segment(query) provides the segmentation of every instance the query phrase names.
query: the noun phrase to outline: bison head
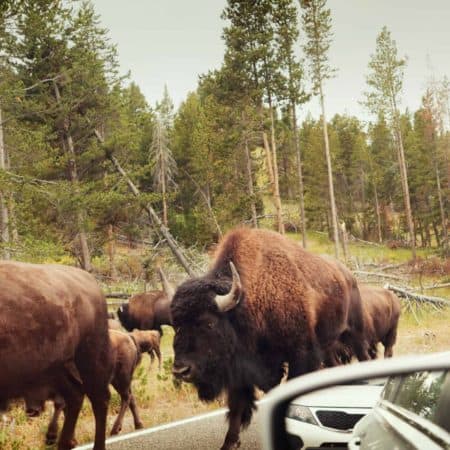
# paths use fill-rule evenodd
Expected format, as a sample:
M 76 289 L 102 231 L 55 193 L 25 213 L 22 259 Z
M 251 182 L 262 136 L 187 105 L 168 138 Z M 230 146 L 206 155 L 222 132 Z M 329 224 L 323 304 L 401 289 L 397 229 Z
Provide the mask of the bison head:
M 133 318 L 130 314 L 129 309 L 129 305 L 128 303 L 124 303 L 118 308 L 117 313 L 118 317 L 122 325 L 126 330 L 130 332 L 137 328 L 137 324 Z
M 175 357 L 173 372 L 176 377 L 195 385 L 202 400 L 212 400 L 217 397 L 226 385 L 229 379 L 229 371 L 232 366 L 238 343 L 237 336 L 229 316 L 239 302 L 242 290 L 239 276 L 233 264 L 230 263 L 232 277 L 218 279 L 200 278 L 186 281 L 176 291 L 171 306 L 171 312 L 175 330 L 174 345 Z

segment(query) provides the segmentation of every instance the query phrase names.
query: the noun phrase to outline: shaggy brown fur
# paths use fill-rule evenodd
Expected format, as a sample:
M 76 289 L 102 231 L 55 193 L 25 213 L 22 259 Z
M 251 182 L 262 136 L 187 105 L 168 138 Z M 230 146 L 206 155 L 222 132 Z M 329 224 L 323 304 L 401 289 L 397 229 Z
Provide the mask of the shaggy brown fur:
M 162 291 L 155 290 L 134 295 L 130 298 L 128 302 L 120 306 L 117 312 L 120 321 L 125 329 L 129 331 L 136 329 L 146 330 L 153 329 L 157 330 L 162 334 L 161 325 L 172 325 L 170 314 L 170 302 L 166 294 Z
M 53 265 L 39 265 L 2 261 L 0 265 L 0 300 L 2 311 L 0 322 L 0 359 L 2 366 L 0 373 L 0 404 L 4 405 L 11 399 L 27 396 L 30 403 L 34 392 L 47 386 L 52 386 L 52 390 L 60 394 L 67 405 L 64 424 L 58 446 L 60 450 L 72 448 L 75 444 L 74 431 L 84 395 L 88 396 L 92 404 L 96 421 L 95 450 L 103 450 L 105 446 L 105 434 L 107 407 L 109 398 L 108 383 L 111 371 L 106 304 L 104 297 L 94 278 L 86 272 L 72 267 Z
M 364 360 L 368 357 L 361 334 L 362 311 L 356 329 L 349 321 L 349 306 L 353 295 L 357 306 L 360 301 L 356 282 L 348 271 L 344 272 L 333 263 L 307 252 L 296 243 L 274 232 L 239 228 L 228 233 L 218 247 L 214 264 L 209 272 L 203 277 L 186 281 L 177 289 L 172 303 L 171 312 L 176 333 L 174 343 L 175 355 L 174 374 L 197 387 L 200 398 L 207 400 L 215 399 L 223 389 L 228 392 L 229 416 L 229 428 L 222 450 L 232 449 L 238 443 L 240 426 L 249 424 L 254 406 L 254 385 L 265 391 L 279 383 L 283 374 L 283 362 L 289 362 L 289 378 L 320 368 L 322 351 L 328 350 L 345 331 L 356 341 L 360 342 L 359 357 Z M 242 299 L 236 307 L 225 313 L 218 309 L 214 296 L 226 294 L 230 290 L 231 282 L 230 260 L 234 263 L 241 277 L 242 289 L 237 295 Z

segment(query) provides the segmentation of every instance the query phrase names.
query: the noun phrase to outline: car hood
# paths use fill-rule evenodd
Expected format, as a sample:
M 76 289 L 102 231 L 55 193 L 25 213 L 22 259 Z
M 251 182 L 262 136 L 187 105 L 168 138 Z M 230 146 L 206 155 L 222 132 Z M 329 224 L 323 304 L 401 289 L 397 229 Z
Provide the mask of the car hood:
M 291 403 L 293 404 L 311 407 L 334 408 L 373 408 L 379 399 L 384 386 L 376 385 L 351 385 L 347 386 L 338 386 L 311 393 L 294 399 Z

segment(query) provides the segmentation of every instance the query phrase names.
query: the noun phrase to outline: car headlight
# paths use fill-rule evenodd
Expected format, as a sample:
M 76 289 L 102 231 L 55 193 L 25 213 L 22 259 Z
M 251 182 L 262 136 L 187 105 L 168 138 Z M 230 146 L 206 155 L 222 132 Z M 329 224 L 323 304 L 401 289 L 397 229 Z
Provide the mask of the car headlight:
M 290 404 L 287 411 L 287 417 L 293 419 L 301 421 L 309 424 L 318 425 L 318 424 L 309 408 L 301 405 Z

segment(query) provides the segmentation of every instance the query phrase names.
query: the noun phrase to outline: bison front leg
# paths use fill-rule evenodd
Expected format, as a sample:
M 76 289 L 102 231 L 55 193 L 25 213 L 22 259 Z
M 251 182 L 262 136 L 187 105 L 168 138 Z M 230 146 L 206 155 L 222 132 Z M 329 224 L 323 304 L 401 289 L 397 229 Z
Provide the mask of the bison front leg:
M 224 442 L 220 450 L 232 450 L 240 447 L 240 441 L 239 437 L 241 428 L 246 428 L 250 423 L 253 411 L 256 408 L 255 403 L 254 390 L 253 386 L 243 388 L 230 391 L 228 395 L 229 414 L 228 412 L 229 427 Z
M 64 408 L 64 402 L 61 398 L 61 400 L 54 400 L 54 412 L 52 418 L 50 422 L 47 430 L 45 442 L 48 447 L 55 444 L 57 440 L 58 428 L 58 420 Z
M 77 389 L 73 389 L 70 393 L 68 392 L 64 395 L 65 405 L 65 418 L 58 444 L 58 450 L 69 450 L 75 447 L 77 443 L 74 437 L 75 426 L 80 412 L 84 395 L 82 392 Z

